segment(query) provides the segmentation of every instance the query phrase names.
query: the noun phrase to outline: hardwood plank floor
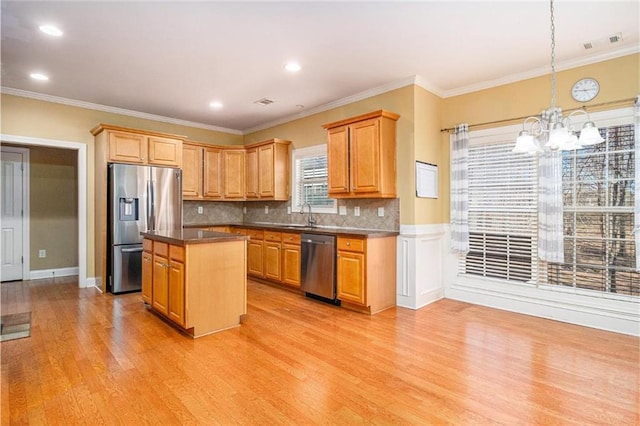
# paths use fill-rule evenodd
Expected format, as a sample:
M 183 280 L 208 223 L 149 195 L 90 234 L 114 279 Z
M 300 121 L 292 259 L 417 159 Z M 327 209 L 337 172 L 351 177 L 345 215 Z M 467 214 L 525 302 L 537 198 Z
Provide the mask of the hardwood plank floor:
M 139 295 L 103 295 L 93 289 L 78 289 L 75 277 L 19 283 L 2 283 L 2 311 L 32 310 L 32 337 L 1 343 L 1 424 L 65 425 L 84 424 L 297 424 L 372 424 L 639 425 L 639 342 L 638 338 L 443 299 L 418 311 L 394 307 L 372 317 L 323 304 L 280 289 L 249 281 L 248 313 L 240 327 L 194 340 L 181 334 L 145 309 Z

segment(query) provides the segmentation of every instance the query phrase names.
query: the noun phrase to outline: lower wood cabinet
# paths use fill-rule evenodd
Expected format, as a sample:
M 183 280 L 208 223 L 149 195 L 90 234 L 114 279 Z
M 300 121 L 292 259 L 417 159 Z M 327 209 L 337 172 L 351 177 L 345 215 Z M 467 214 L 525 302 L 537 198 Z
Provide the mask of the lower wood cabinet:
M 282 283 L 299 288 L 300 286 L 301 251 L 301 243 L 300 234 L 294 233 L 282 233 Z
M 271 280 L 279 282 L 281 281 L 282 274 L 281 234 L 280 232 L 265 231 L 264 238 L 263 252 L 264 254 L 264 277 Z
M 343 237 L 337 236 L 337 296 L 342 302 L 343 306 L 372 314 L 396 305 L 396 237 L 362 238 Z
M 143 255 L 142 298 L 152 309 L 195 337 L 207 334 L 237 325 L 240 321 L 240 316 L 246 313 L 246 240 L 240 240 L 219 242 L 208 244 L 177 245 L 145 238 L 143 242 Z

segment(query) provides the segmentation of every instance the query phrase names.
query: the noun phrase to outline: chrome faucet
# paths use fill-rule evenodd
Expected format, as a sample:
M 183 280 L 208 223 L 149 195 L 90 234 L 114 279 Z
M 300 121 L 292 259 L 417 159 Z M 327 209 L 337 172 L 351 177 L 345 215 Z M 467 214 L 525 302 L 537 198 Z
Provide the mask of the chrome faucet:
M 302 206 L 300 212 L 300 214 L 303 214 L 305 205 L 308 206 L 308 213 L 309 213 L 308 217 L 307 226 L 311 227 L 315 224 L 315 220 L 313 218 L 311 206 L 308 202 L 304 202 Z

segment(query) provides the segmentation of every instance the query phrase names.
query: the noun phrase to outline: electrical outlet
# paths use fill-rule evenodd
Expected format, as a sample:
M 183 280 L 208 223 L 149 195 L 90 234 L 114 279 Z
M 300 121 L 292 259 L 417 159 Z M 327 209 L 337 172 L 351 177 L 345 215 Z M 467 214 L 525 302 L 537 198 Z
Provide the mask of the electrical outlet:
M 197 209 L 197 213 L 199 214 L 203 214 L 203 208 L 202 206 L 198 206 Z
M 339 215 L 347 215 L 347 207 L 345 206 L 339 206 Z
M 354 216 L 358 217 L 359 215 L 360 217 L 360 208 L 361 207 L 358 206 L 354 207 Z
M 247 214 L 247 207 L 243 207 L 243 214 Z
M 269 207 L 267 204 L 264 208 L 264 213 L 267 214 L 269 213 Z
M 42 249 L 40 249 L 38 254 L 39 258 L 46 258 L 46 250 Z
M 384 207 L 379 207 L 378 210 L 378 216 L 380 217 L 384 217 Z
M 292 211 L 290 206 L 288 206 L 287 209 L 287 214 L 291 214 Z

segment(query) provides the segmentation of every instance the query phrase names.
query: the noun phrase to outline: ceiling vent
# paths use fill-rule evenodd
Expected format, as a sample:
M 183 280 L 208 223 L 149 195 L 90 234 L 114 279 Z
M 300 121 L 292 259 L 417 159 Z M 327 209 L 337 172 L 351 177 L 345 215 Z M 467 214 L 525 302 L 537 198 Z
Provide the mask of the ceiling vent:
M 622 41 L 622 38 L 621 33 L 619 33 L 609 36 L 609 43 L 613 44 Z
M 273 103 L 274 101 L 271 100 L 266 98 L 263 98 L 253 102 L 255 104 L 259 104 L 265 106 Z
M 589 42 L 585 43 L 584 42 L 583 46 L 585 50 L 588 50 L 593 48 L 593 44 Z

